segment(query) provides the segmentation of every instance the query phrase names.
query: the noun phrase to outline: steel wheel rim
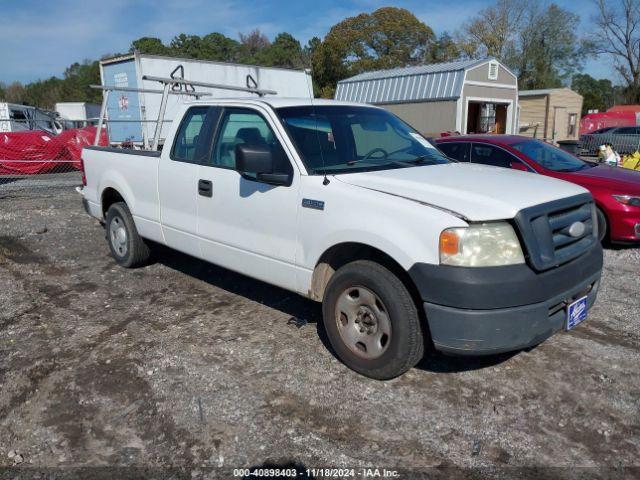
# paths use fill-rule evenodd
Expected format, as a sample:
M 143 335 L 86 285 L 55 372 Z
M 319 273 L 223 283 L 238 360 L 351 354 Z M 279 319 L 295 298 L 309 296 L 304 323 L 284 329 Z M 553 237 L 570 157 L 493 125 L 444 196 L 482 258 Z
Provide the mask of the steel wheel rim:
M 369 360 L 381 357 L 389 347 L 392 331 L 391 323 L 388 310 L 378 295 L 366 287 L 358 286 L 353 286 L 346 289 L 339 295 L 335 310 L 335 317 L 338 331 L 343 342 L 353 353 L 362 358 Z
M 109 228 L 110 241 L 116 254 L 120 257 L 124 257 L 127 253 L 128 247 L 128 238 L 126 229 L 122 220 L 119 216 L 114 216 L 111 221 Z

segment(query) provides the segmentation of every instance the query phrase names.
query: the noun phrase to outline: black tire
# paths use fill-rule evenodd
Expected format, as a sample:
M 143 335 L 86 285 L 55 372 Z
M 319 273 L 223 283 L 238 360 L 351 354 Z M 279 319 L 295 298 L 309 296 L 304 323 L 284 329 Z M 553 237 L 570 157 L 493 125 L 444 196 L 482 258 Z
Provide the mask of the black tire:
M 600 208 L 596 208 L 597 219 L 598 233 L 598 237 L 600 242 L 602 243 L 606 242 L 608 231 L 608 225 L 607 220 L 605 215 Z
M 385 267 L 372 261 L 360 260 L 348 264 L 337 270 L 330 280 L 326 288 L 323 301 L 323 319 L 326 332 L 332 347 L 340 360 L 351 369 L 370 378 L 385 380 L 400 376 L 419 362 L 424 355 L 424 342 L 420 318 L 415 302 L 407 289 L 400 279 Z M 349 302 L 365 302 L 360 299 L 360 292 L 364 292 L 368 298 L 373 294 L 374 306 L 371 310 L 365 305 L 358 305 L 356 319 L 360 319 L 360 323 L 353 321 L 354 314 L 346 315 L 338 311 L 338 301 L 342 299 L 341 305 L 353 308 Z M 351 341 L 345 341 L 346 335 L 358 338 L 376 339 L 370 353 L 364 343 Z M 374 331 L 366 330 L 364 336 L 359 329 L 363 324 L 362 317 L 377 325 Z M 390 325 L 390 331 L 385 343 L 383 328 L 378 329 L 378 323 Z M 376 358 L 362 358 L 375 353 L 380 355 Z M 371 320 L 371 312 L 374 317 L 379 314 L 384 321 L 375 318 Z M 350 297 L 357 292 L 356 301 Z M 381 341 L 377 339 L 382 334 Z
M 105 224 L 107 241 L 113 257 L 119 265 L 128 268 L 135 268 L 146 264 L 150 255 L 150 250 L 138 233 L 132 216 L 127 206 L 124 202 L 118 202 L 111 205 L 107 211 Z

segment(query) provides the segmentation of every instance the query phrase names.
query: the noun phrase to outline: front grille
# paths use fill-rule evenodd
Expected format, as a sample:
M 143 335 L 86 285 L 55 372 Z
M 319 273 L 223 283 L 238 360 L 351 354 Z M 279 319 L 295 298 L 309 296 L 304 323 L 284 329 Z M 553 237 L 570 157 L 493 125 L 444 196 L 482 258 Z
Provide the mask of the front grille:
M 567 262 L 579 256 L 587 250 L 597 242 L 596 215 L 595 205 L 590 194 L 580 195 L 532 207 L 519 212 L 515 219 L 527 252 L 528 261 L 534 269 L 541 271 L 549 269 Z

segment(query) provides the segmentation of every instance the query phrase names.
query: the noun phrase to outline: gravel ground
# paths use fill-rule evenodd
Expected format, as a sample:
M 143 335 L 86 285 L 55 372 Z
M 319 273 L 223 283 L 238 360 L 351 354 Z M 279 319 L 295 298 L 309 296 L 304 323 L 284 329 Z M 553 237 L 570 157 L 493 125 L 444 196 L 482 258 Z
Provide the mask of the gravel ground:
M 234 478 L 234 469 L 270 465 L 298 467 L 300 478 L 323 477 L 305 468 L 336 467 L 355 468 L 355 478 L 363 478 L 364 467 L 397 470 L 399 478 L 477 476 L 501 478 L 638 478 L 640 443 L 640 249 L 606 249 L 602 290 L 588 320 L 570 333 L 561 333 L 529 352 L 479 359 L 456 359 L 433 354 L 401 378 L 386 382 L 373 381 L 349 371 L 331 354 L 323 333 L 319 305 L 295 295 L 168 250 L 158 250 L 155 264 L 136 270 L 119 269 L 109 255 L 102 227 L 83 212 L 77 194 L 67 187 L 8 196 L 0 200 L 0 478 L 148 478 Z

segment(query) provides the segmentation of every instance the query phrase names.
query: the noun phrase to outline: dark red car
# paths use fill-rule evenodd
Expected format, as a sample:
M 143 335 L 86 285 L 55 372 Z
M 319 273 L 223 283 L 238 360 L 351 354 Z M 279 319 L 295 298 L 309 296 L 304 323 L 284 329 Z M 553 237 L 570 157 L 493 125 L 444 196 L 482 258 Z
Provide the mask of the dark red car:
M 462 162 L 470 162 L 515 169 L 545 175 L 580 185 L 590 191 L 596 202 L 598 209 L 598 222 L 601 239 L 623 243 L 640 242 L 640 172 L 605 165 L 586 162 L 560 149 L 542 141 L 520 136 L 502 135 L 466 135 L 435 139 L 437 147 L 452 159 Z

